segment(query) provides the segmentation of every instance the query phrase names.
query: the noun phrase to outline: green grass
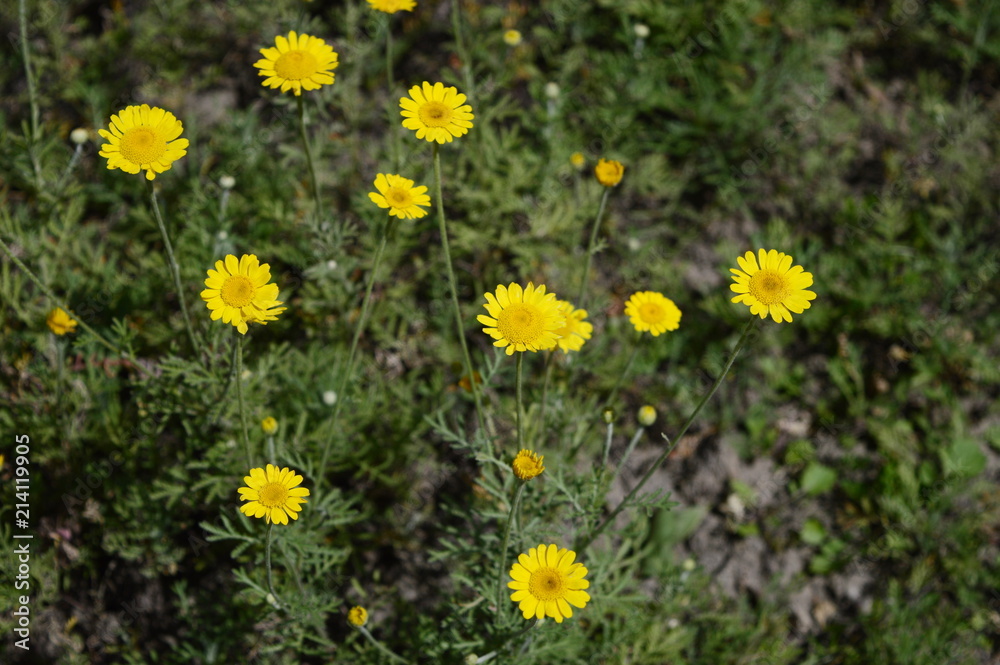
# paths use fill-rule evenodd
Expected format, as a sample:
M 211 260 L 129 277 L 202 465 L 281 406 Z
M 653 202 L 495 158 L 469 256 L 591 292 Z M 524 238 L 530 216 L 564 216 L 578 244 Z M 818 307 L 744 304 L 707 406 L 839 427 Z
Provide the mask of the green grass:
M 12 48 L 0 54 L 0 237 L 40 281 L 130 360 L 81 331 L 58 339 L 44 325 L 53 302 L 4 254 L 0 267 L 1 541 L 9 554 L 14 532 L 15 435 L 31 436 L 31 652 L 15 648 L 12 614 L 0 616 L 5 663 L 387 662 L 345 619 L 351 605 L 368 607 L 372 634 L 411 663 L 453 662 L 499 649 L 498 661 L 552 663 L 987 663 L 1000 652 L 998 344 L 997 131 L 1000 13 L 988 2 L 778 3 L 726 0 L 692 4 L 636 1 L 426 2 L 387 21 L 362 2 L 82 3 L 31 0 L 25 26 L 37 92 L 38 130 L 33 130 L 16 5 L 0 11 Z M 610 194 L 588 285 L 587 308 L 596 330 L 581 352 L 552 362 L 544 431 L 540 420 L 545 354 L 529 354 L 524 363 L 528 445 L 545 456 L 546 473 L 527 486 L 510 556 L 545 541 L 569 546 L 596 526 L 672 438 L 724 367 L 749 313 L 730 301 L 729 270 L 747 249 L 777 247 L 814 275 L 817 300 L 790 325 L 761 322 L 716 395 L 647 489 L 674 489 L 631 508 L 580 558 L 590 571 L 592 601 L 562 625 L 550 621 L 514 638 L 526 624 L 507 600 L 499 627 L 493 607 L 500 542 L 514 487 L 514 360 L 494 349 L 474 318 L 496 284 L 532 280 L 567 298 L 579 289 L 589 232 L 602 192 L 591 171 L 602 156 L 625 163 L 625 179 Z M 457 385 L 464 373 L 435 216 L 398 224 L 387 248 L 340 418 L 323 395 L 340 388 L 385 215 L 367 200 L 376 172 L 391 172 L 394 135 L 403 147 L 400 174 L 432 187 L 431 147 L 386 115 L 406 89 L 427 79 L 467 92 L 477 120 L 470 134 L 442 147 L 443 192 L 467 343 L 483 383 L 488 430 L 479 429 L 471 396 Z M 263 523 L 240 515 L 237 489 L 247 473 L 232 368 L 234 328 L 210 320 L 199 295 L 208 268 L 227 253 L 253 253 L 269 264 L 288 311 L 245 337 L 244 380 L 253 449 L 263 463 L 262 417 L 278 418 L 277 461 L 301 472 L 314 492 L 295 525 L 275 529 L 274 577 L 287 613 L 267 602 Z M 182 119 L 189 153 L 155 181 L 204 355 L 191 353 L 157 225 L 141 179 L 107 169 L 95 131 L 133 102 L 165 107 Z M 293 29 L 325 38 L 341 56 L 336 83 L 305 96 L 325 215 L 317 221 L 292 97 L 262 88 L 252 64 L 275 36 Z M 678 331 L 638 340 L 622 310 L 631 292 L 660 290 L 684 311 Z M 613 464 L 635 433 L 638 406 L 653 404 L 659 413 L 616 483 L 601 466 L 606 430 L 601 414 L 637 342 L 640 348 L 614 401 Z M 5 607 L 16 607 L 15 557 L 6 555 L 0 592 Z M 386 89 L 385 30 L 393 34 L 395 89 Z M 68 133 L 79 126 L 94 132 L 77 155 Z M 511 26 L 525 37 L 515 49 L 501 39 Z M 568 159 L 579 150 L 588 162 L 580 171 Z M 640 50 L 634 24 L 650 27 Z M 795 562 L 787 575 L 766 562 Z

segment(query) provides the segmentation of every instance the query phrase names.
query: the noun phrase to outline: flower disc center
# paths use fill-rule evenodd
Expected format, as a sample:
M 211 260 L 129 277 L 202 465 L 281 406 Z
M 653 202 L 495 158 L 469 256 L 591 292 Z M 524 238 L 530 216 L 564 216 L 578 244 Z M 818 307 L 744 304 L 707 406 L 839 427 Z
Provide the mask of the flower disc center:
M 268 507 L 283 506 L 289 497 L 289 491 L 282 484 L 273 482 L 267 484 L 259 490 L 259 501 L 264 505 Z
M 385 197 L 390 205 L 397 208 L 404 208 L 409 207 L 412 203 L 412 198 L 407 190 L 399 188 L 390 188 L 386 193 Z
M 639 315 L 646 323 L 656 323 L 662 320 L 664 316 L 663 308 L 658 304 L 650 302 L 646 302 L 639 306 Z
M 254 293 L 254 286 L 251 280 L 247 277 L 243 275 L 231 275 L 225 282 L 220 290 L 220 297 L 227 306 L 239 308 L 245 307 L 251 304 Z
M 543 318 L 536 307 L 523 303 L 512 303 L 503 310 L 498 318 L 497 328 L 504 338 L 514 344 L 528 344 L 536 342 L 544 333 Z
M 293 50 L 283 54 L 275 61 L 274 70 L 279 77 L 288 80 L 302 80 L 316 74 L 319 68 L 319 62 L 313 54 L 307 51 Z
M 542 567 L 531 574 L 528 583 L 528 587 L 529 593 L 540 601 L 553 601 L 565 597 L 566 589 L 564 576 L 558 570 L 548 567 Z
M 436 101 L 428 101 L 420 107 L 418 112 L 420 120 L 428 127 L 445 127 L 450 123 L 452 115 L 452 109 L 443 103 Z
M 758 301 L 765 305 L 770 305 L 782 302 L 790 293 L 787 281 L 778 273 L 768 270 L 760 270 L 751 277 L 749 283 L 749 291 Z
M 135 127 L 126 130 L 120 141 L 120 152 L 127 161 L 137 165 L 143 165 L 153 163 L 160 159 L 167 149 L 166 141 L 153 130 L 147 127 Z

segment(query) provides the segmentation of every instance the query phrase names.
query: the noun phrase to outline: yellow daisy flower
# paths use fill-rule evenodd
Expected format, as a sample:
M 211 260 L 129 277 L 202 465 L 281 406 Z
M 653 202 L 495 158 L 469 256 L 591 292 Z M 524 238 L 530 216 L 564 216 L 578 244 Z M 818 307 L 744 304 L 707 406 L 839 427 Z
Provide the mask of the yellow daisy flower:
M 349 610 L 347 620 L 349 624 L 355 627 L 362 627 L 366 625 L 368 618 L 368 612 L 363 606 L 355 606 Z
M 60 307 L 56 307 L 50 311 L 46 320 L 46 324 L 53 333 L 59 336 L 74 332 L 78 322 L 68 315 L 69 314 Z
M 277 306 L 283 304 L 276 300 L 279 290 L 277 285 L 269 283 L 270 279 L 269 264 L 260 264 L 257 256 L 244 254 L 239 260 L 232 254 L 216 262 L 215 268 L 207 271 L 208 276 L 205 282 L 206 289 L 200 295 L 210 310 L 212 320 L 220 320 L 236 327 L 242 335 L 247 333 L 248 323 L 265 323 L 275 320 L 286 308 Z
M 791 312 L 799 314 L 811 306 L 810 301 L 816 298 L 816 293 L 805 289 L 813 284 L 813 276 L 798 265 L 792 266 L 792 256 L 776 251 L 759 249 L 757 257 L 750 251 L 736 259 L 741 269 L 730 269 L 735 283 L 730 285 L 731 290 L 738 294 L 731 302 L 741 302 L 750 307 L 752 313 L 763 319 L 769 314 L 775 322 L 792 321 Z
M 97 131 L 108 143 L 102 145 L 99 154 L 108 159 L 107 169 L 111 170 L 120 169 L 131 174 L 137 174 L 144 169 L 146 180 L 153 180 L 157 175 L 170 169 L 173 162 L 184 156 L 189 143 L 187 139 L 178 138 L 183 130 L 182 123 L 171 113 L 160 108 L 143 104 L 139 106 L 129 106 L 112 116 L 108 131 L 102 128 Z
M 320 38 L 290 31 L 287 38 L 278 34 L 275 39 L 276 47 L 263 48 L 259 51 L 264 57 L 252 65 L 261 70 L 258 75 L 267 77 L 261 85 L 274 89 L 279 88 L 282 93 L 292 89 L 297 97 L 303 89 L 309 91 L 334 83 L 335 77 L 333 71 L 339 65 L 337 53 Z
M 641 332 L 648 331 L 655 337 L 664 332 L 676 330 L 679 326 L 681 312 L 674 302 L 657 292 L 645 291 L 633 294 L 626 304 L 625 313 L 637 331 Z
M 308 501 L 303 497 L 311 495 L 307 488 L 297 487 L 302 483 L 303 477 L 286 467 L 281 469 L 271 464 L 267 464 L 266 469 L 258 468 L 250 469 L 250 475 L 243 478 L 247 486 L 239 488 L 240 500 L 249 502 L 240 506 L 240 511 L 246 515 L 258 518 L 264 517 L 267 523 L 288 524 L 289 517 L 294 520 L 298 517 L 297 513 L 301 510 L 301 504 Z
M 618 185 L 623 177 L 624 167 L 622 163 L 615 160 L 600 159 L 595 168 L 595 175 L 599 183 L 606 187 L 612 187 Z
M 558 339 L 557 331 L 565 324 L 564 317 L 560 310 L 555 295 L 551 293 L 546 294 L 544 285 L 535 286 L 530 281 L 525 289 L 513 282 L 506 287 L 498 284 L 495 297 L 493 293 L 485 293 L 488 315 L 478 315 L 477 320 L 485 326 L 483 330 L 495 340 L 494 346 L 506 349 L 506 354 L 511 355 L 516 351 L 537 351 L 554 347 Z
M 454 137 L 465 135 L 472 126 L 474 117 L 471 106 L 465 104 L 467 97 L 457 91 L 455 87 L 446 87 L 441 83 L 424 82 L 421 86 L 413 86 L 409 91 L 410 97 L 400 98 L 401 114 L 404 119 L 402 123 L 403 127 L 415 131 L 417 138 L 441 144 L 452 141 Z
M 516 477 L 522 480 L 529 480 L 541 474 L 546 469 L 543 465 L 544 456 L 540 456 L 530 450 L 522 449 L 512 462 L 512 469 Z
M 397 175 L 379 173 L 376 178 L 374 184 L 379 193 L 369 193 L 369 199 L 381 208 L 388 208 L 390 215 L 403 219 L 413 219 L 423 217 L 428 213 L 419 206 L 430 206 L 430 198 L 426 193 L 428 188 L 424 186 L 414 187 L 414 181 Z
M 531 548 L 527 554 L 520 554 L 517 563 L 513 564 L 509 574 L 512 580 L 506 585 L 515 592 L 510 596 L 512 601 L 519 602 L 519 607 L 525 619 L 551 617 L 558 623 L 573 615 L 570 605 L 583 609 L 591 597 L 585 590 L 591 585 L 585 577 L 589 571 L 579 562 L 574 563 L 576 553 L 553 544 L 547 545 L 541 544 L 536 548 Z
M 372 9 L 384 12 L 390 14 L 400 11 L 412 11 L 416 5 L 415 0 L 367 0 Z
M 556 334 L 560 336 L 557 342 L 558 347 L 567 354 L 571 351 L 579 351 L 584 343 L 592 337 L 593 325 L 583 320 L 588 316 L 587 310 L 575 309 L 571 303 L 559 300 L 558 306 L 565 319 L 563 327 L 557 330 Z

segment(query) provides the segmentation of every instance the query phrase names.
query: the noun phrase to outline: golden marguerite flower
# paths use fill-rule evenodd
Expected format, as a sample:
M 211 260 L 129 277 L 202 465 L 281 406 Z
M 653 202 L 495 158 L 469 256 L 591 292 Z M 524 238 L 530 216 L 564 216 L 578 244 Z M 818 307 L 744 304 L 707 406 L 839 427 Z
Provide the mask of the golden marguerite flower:
M 215 268 L 207 271 L 208 276 L 205 282 L 206 289 L 200 295 L 211 311 L 211 319 L 223 321 L 236 327 L 242 335 L 247 333 L 249 323 L 265 324 L 277 318 L 287 308 L 279 307 L 282 303 L 276 300 L 279 290 L 277 285 L 270 283 L 269 264 L 260 264 L 257 256 L 244 254 L 239 260 L 232 254 L 216 262 Z
M 730 285 L 730 289 L 738 294 L 731 302 L 741 302 L 750 307 L 752 313 L 763 319 L 769 314 L 775 322 L 792 321 L 791 312 L 799 314 L 811 306 L 810 301 L 816 298 L 816 293 L 806 289 L 813 284 L 813 276 L 798 265 L 792 266 L 792 257 L 776 250 L 759 249 L 757 257 L 750 251 L 736 259 L 741 269 L 730 269 L 735 283 Z
M 595 168 L 595 176 L 600 184 L 606 187 L 612 187 L 618 185 L 623 177 L 624 167 L 622 163 L 615 160 L 609 160 L 601 158 Z
M 264 517 L 267 523 L 288 524 L 288 519 L 297 519 L 302 503 L 308 502 L 304 497 L 311 495 L 307 488 L 299 487 L 304 478 L 287 467 L 279 469 L 276 465 L 267 464 L 266 469 L 260 468 L 250 469 L 250 475 L 243 478 L 247 486 L 239 488 L 240 499 L 247 502 L 240 506 L 240 511 L 247 515 L 258 518 Z
M 390 14 L 400 11 L 412 11 L 416 5 L 415 0 L 367 0 L 372 9 L 384 12 Z
M 178 138 L 183 130 L 182 123 L 171 113 L 160 108 L 143 104 L 139 106 L 130 105 L 112 116 L 108 131 L 102 128 L 97 131 L 108 143 L 102 145 L 99 154 L 108 160 L 107 166 L 109 170 L 120 169 L 131 174 L 137 174 L 144 169 L 146 180 L 153 180 L 157 175 L 170 169 L 173 162 L 184 156 L 189 143 L 187 139 Z
M 543 465 L 544 456 L 538 455 L 532 451 L 526 449 L 522 449 L 515 458 L 512 463 L 512 470 L 518 479 L 527 481 L 541 474 L 546 469 Z
M 474 117 L 471 106 L 465 104 L 467 97 L 457 91 L 455 87 L 446 87 L 441 83 L 425 82 L 421 85 L 412 87 L 409 91 L 409 97 L 400 98 L 401 114 L 404 119 L 402 123 L 403 127 L 415 131 L 417 138 L 441 144 L 451 142 L 453 138 L 465 135 L 472 126 Z
M 593 325 L 584 320 L 588 315 L 587 310 L 577 309 L 569 302 L 559 300 L 558 306 L 565 319 L 564 326 L 555 332 L 559 336 L 557 346 L 567 354 L 571 351 L 579 351 L 584 343 L 592 337 Z
M 537 351 L 552 348 L 558 341 L 557 331 L 566 324 L 554 294 L 545 292 L 545 285 L 534 286 L 530 281 L 525 289 L 513 282 L 509 286 L 497 285 L 496 294 L 485 293 L 487 302 L 484 306 L 490 315 L 478 315 L 477 320 L 485 326 L 483 330 L 495 340 L 494 346 L 506 349 L 506 354 L 511 355 L 516 351 Z
M 60 307 L 56 307 L 49 312 L 46 320 L 46 324 L 53 333 L 59 336 L 74 332 L 78 322 L 68 315 L 69 314 Z
M 292 89 L 297 97 L 303 89 L 309 91 L 334 83 L 335 77 L 333 71 L 339 65 L 337 53 L 322 39 L 305 34 L 298 35 L 295 31 L 290 31 L 287 38 L 278 34 L 275 39 L 276 46 L 260 49 L 263 58 L 255 63 L 254 67 L 260 69 L 259 75 L 266 77 L 262 85 L 273 89 L 278 87 L 282 93 Z
M 573 615 L 571 607 L 584 608 L 591 598 L 585 590 L 591 585 L 585 577 L 588 571 L 580 562 L 574 563 L 576 553 L 553 544 L 547 545 L 541 544 L 536 548 L 531 548 L 527 554 L 520 554 L 517 563 L 513 564 L 509 574 L 512 580 L 506 585 L 515 592 L 510 596 L 512 601 L 520 603 L 519 607 L 525 619 L 551 617 L 558 623 Z
M 369 193 L 369 199 L 381 208 L 388 208 L 390 215 L 403 219 L 412 219 L 424 217 L 428 212 L 419 206 L 430 206 L 430 197 L 426 193 L 428 188 L 424 186 L 414 187 L 414 181 L 398 175 L 379 173 L 376 177 L 374 184 L 379 193 Z
M 368 618 L 368 612 L 363 606 L 355 606 L 349 610 L 347 619 L 349 624 L 355 627 L 362 627 L 366 625 Z
M 626 304 L 625 313 L 637 331 L 641 332 L 648 331 L 655 337 L 664 332 L 676 330 L 679 326 L 681 312 L 673 301 L 665 297 L 661 293 L 650 291 L 634 293 Z

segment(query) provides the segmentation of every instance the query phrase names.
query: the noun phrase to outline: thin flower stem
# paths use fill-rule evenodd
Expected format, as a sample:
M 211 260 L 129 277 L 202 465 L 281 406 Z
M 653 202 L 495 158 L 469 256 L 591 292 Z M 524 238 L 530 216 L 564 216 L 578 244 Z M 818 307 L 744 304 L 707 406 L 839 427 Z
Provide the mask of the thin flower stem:
M 392 225 L 395 219 L 390 215 L 381 237 L 373 262 L 373 268 L 369 276 L 365 294 L 362 305 L 362 309 L 350 348 L 346 369 L 342 376 L 337 394 L 337 399 L 332 418 L 332 425 L 336 426 L 341 409 L 347 397 L 347 386 L 353 375 L 357 349 L 360 338 L 365 328 L 371 307 L 371 297 Z M 320 462 L 321 478 L 323 468 L 325 470 L 332 437 L 327 437 Z
M 75 313 L 63 300 L 59 298 L 16 256 L 8 245 L 0 237 L 0 247 L 16 266 L 29 277 L 32 282 L 57 306 L 61 308 L 97 341 L 107 348 L 113 353 L 123 355 L 129 358 L 137 368 L 145 373 L 145 369 L 140 365 L 131 354 L 116 347 L 92 328 Z
M 549 351 L 546 358 L 541 400 L 539 420 L 540 421 L 539 434 L 541 440 L 545 440 L 546 430 L 546 415 L 548 391 L 552 370 L 553 361 L 556 351 L 555 347 Z
M 480 395 L 465 337 L 464 326 L 458 299 L 456 280 L 453 267 L 443 202 L 439 145 L 434 142 L 433 148 L 434 182 L 440 233 L 447 271 L 458 336 L 462 350 L 467 374 L 469 378 L 480 428 L 485 436 L 486 431 Z
M 273 435 L 267 435 L 267 448 L 269 460 L 272 464 L 277 465 L 277 461 L 275 445 L 275 439 Z
M 669 445 L 647 471 L 639 482 L 622 500 L 601 524 L 585 539 L 574 548 L 578 553 L 587 548 L 614 520 L 623 509 L 628 505 L 667 458 L 674 447 Z M 695 408 L 676 436 L 674 441 L 680 441 L 705 405 L 714 395 L 729 371 L 753 329 L 757 317 L 750 317 L 725 367 L 710 389 Z
M 457 48 L 461 62 L 462 69 L 465 82 L 465 92 L 470 98 L 473 96 L 474 84 L 471 67 L 471 57 L 466 47 L 461 27 L 461 12 L 459 4 L 459 0 L 452 0 L 451 7 L 451 14 L 453 30 Z
M 370 633 L 366 627 L 362 626 L 358 626 L 357 628 L 367 639 L 374 647 L 391 659 L 398 662 L 407 664 L 410 662 L 396 654 L 383 645 Z
M 36 186 L 40 192 L 42 188 L 42 181 L 41 166 L 35 149 L 36 143 L 40 137 L 40 118 L 35 83 L 31 65 L 30 52 L 27 35 L 27 23 L 26 0 L 19 0 L 18 7 L 19 33 L 22 57 L 26 78 L 29 98 L 31 134 L 28 151 L 36 177 Z
M 527 481 L 519 480 L 519 484 L 516 491 L 507 519 L 504 533 L 503 542 L 500 553 L 496 590 L 496 606 L 497 608 L 496 619 L 497 626 L 500 624 L 503 614 L 502 610 L 503 606 L 503 582 L 504 570 L 506 566 L 508 547 L 512 526 L 517 509 Z
M 607 427 L 602 462 L 602 467 L 606 467 L 608 463 L 613 436 L 614 428 L 614 423 L 612 419 L 612 422 L 607 423 Z
M 392 140 L 391 142 L 393 153 L 392 157 L 395 171 L 398 175 L 401 164 L 401 144 L 398 123 L 393 122 L 395 85 L 393 71 L 391 16 L 387 14 L 386 25 L 386 70 L 388 95 L 387 114 Z
M 629 443 L 621 458 L 617 462 L 612 477 L 612 482 L 619 475 L 626 462 L 641 438 L 645 431 L 645 428 L 639 427 Z
M 155 187 L 152 182 L 147 180 L 152 208 L 162 237 L 167 254 L 168 262 L 181 307 L 182 314 L 193 352 L 200 358 L 202 354 L 200 345 L 193 329 L 181 280 L 179 266 L 176 260 L 168 233 L 158 203 Z
M 523 437 L 523 390 L 522 369 L 524 352 L 518 352 L 517 356 L 516 365 L 516 429 L 517 451 L 522 450 L 524 446 Z
M 315 166 L 307 133 L 304 100 L 303 96 L 300 95 L 296 97 L 297 102 L 300 136 L 306 158 L 311 187 L 313 191 L 316 220 L 318 225 L 322 219 L 322 209 L 320 191 L 318 187 Z
M 641 333 L 639 333 L 639 337 L 635 342 L 631 353 L 624 368 L 606 402 L 606 407 L 611 407 L 617 397 L 618 393 L 626 378 L 637 355 L 639 348 L 639 342 L 641 339 Z
M 243 336 L 237 330 L 237 343 L 234 350 L 236 370 L 236 374 L 235 378 L 237 389 L 238 404 L 246 458 L 248 468 L 252 467 L 252 459 L 248 428 L 247 425 L 245 404 L 243 388 L 243 369 L 242 365 L 243 347 Z
M 477 658 L 475 662 L 479 664 L 487 662 L 498 656 L 500 652 L 506 644 L 526 634 L 535 627 L 539 625 L 540 621 L 536 618 L 532 617 L 529 623 L 526 627 L 507 636 L 500 644 L 497 649 Z
M 266 544 L 265 551 L 266 569 L 268 590 L 273 599 L 273 603 L 276 607 L 283 608 L 284 604 L 280 600 L 273 587 L 271 556 L 271 545 L 272 539 L 273 523 L 268 523 L 266 535 Z
M 592 227 L 587 250 L 584 270 L 580 285 L 579 294 L 575 306 L 579 309 L 585 309 L 585 303 L 589 276 L 597 235 L 606 205 L 611 189 L 606 187 L 603 192 L 598 211 Z

